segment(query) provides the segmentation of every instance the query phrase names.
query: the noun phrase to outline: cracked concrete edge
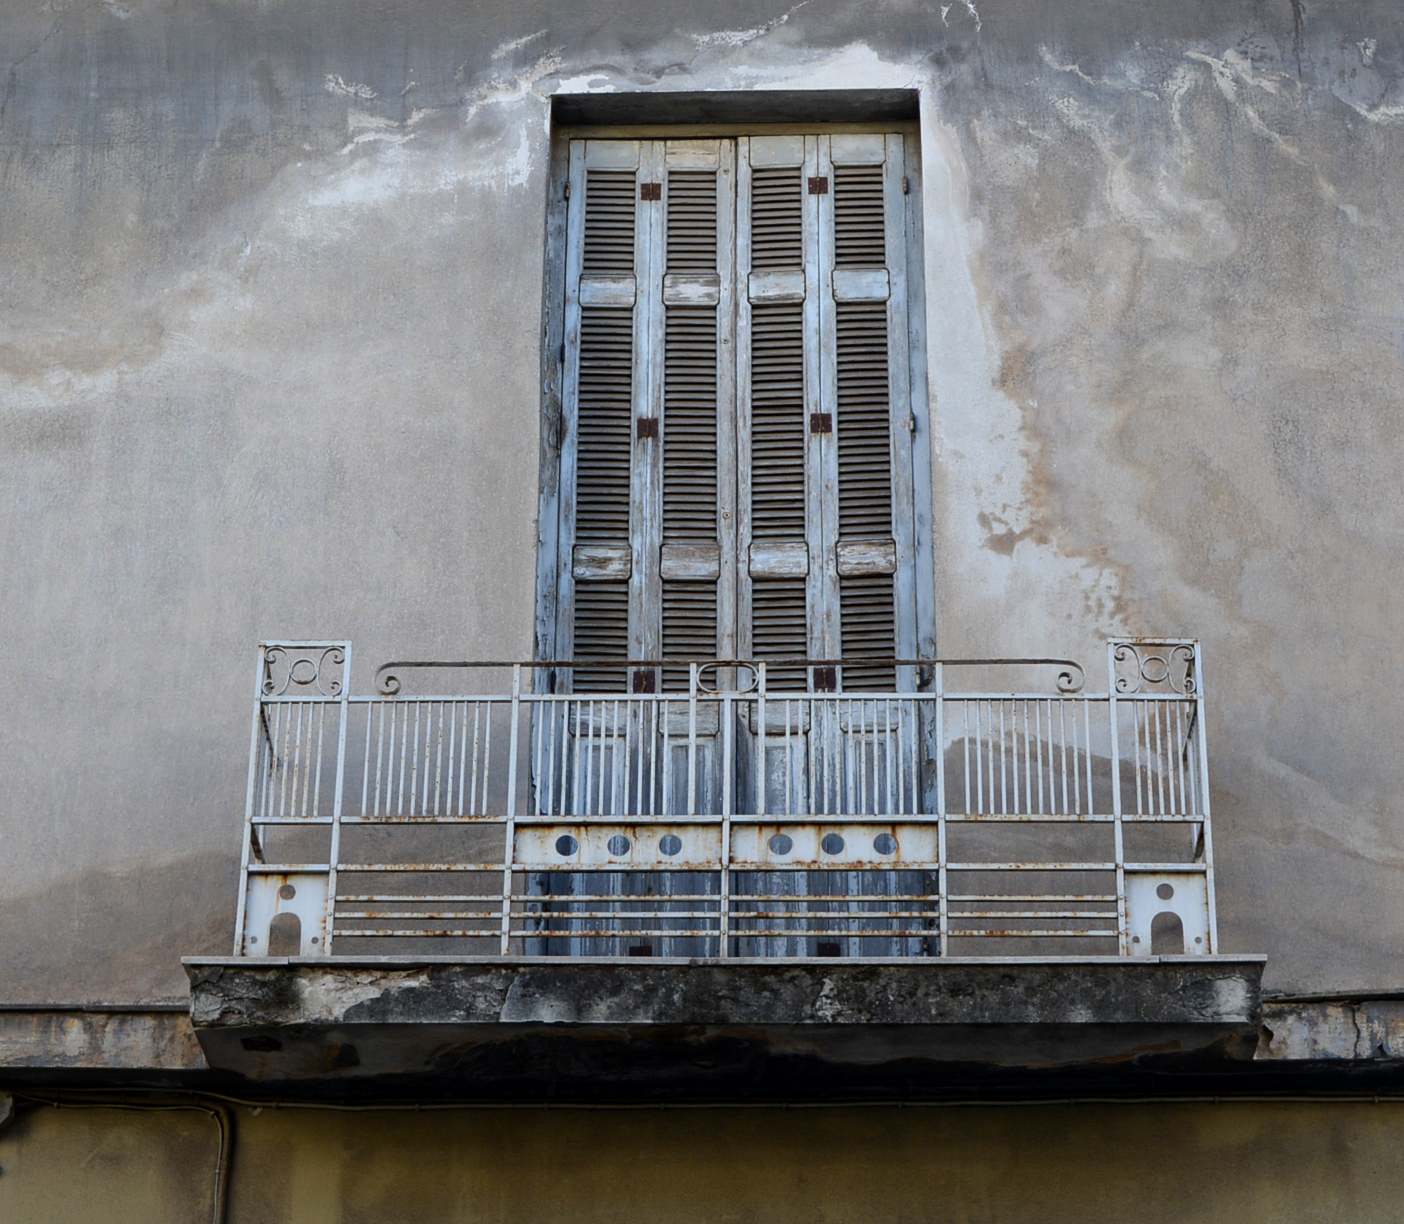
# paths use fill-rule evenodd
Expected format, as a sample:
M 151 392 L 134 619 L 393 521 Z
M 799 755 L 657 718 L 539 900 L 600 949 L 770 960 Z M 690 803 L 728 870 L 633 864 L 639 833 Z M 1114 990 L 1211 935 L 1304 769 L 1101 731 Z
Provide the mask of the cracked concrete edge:
M 194 1023 L 200 1029 L 299 1024 L 434 1024 L 759 1025 L 763 1026 L 1213 1024 L 1256 1030 L 1259 1022 L 1261 961 L 1256 958 L 1188 958 L 1144 963 L 880 963 L 764 965 L 720 962 L 628 964 L 528 963 L 346 966 L 323 963 L 188 963 Z
M 1359 1000 L 1264 1003 L 1256 1061 L 1361 1061 L 1404 1060 L 1404 999 L 1376 1000 Z

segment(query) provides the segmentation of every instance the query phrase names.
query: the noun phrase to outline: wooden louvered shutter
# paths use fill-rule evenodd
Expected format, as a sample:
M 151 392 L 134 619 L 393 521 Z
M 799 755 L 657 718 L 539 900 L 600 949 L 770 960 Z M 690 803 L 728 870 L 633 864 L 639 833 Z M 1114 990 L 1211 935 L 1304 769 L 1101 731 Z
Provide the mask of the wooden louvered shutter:
M 748 562 L 741 606 L 755 657 L 911 657 L 916 651 L 912 566 L 910 442 L 906 344 L 903 149 L 901 136 L 750 137 L 741 157 L 739 265 L 747 287 L 739 313 L 742 537 Z M 841 676 L 814 675 L 818 686 L 837 680 L 849 689 L 891 688 L 898 678 L 890 665 L 847 666 Z M 776 679 L 793 685 L 804 678 L 792 671 Z
M 916 654 L 910 413 L 906 343 L 904 153 L 900 135 L 755 136 L 738 140 L 572 141 L 571 151 L 558 653 L 581 660 L 911 656 Z M 911 682 L 888 666 L 855 665 L 834 676 L 793 667 L 770 670 L 774 687 L 840 684 L 850 690 Z M 653 668 L 638 668 L 631 678 L 617 667 L 577 670 L 577 689 L 651 689 L 660 679 Z M 660 678 L 672 690 L 685 684 L 686 671 L 672 667 Z
M 661 291 L 663 313 L 661 584 L 660 595 L 661 653 L 668 658 L 706 660 L 734 655 L 735 549 L 734 492 L 734 359 L 732 355 L 734 250 L 734 142 L 714 140 L 667 141 L 664 150 L 663 206 L 666 226 Z M 686 689 L 687 669 L 667 668 L 663 680 L 667 689 Z
M 741 585 L 742 623 L 749 629 L 745 652 L 756 659 L 803 658 L 816 654 L 812 640 L 809 593 L 811 519 L 806 422 L 807 365 L 813 362 L 812 326 L 806 327 L 805 140 L 802 136 L 747 139 L 738 167 L 742 182 L 738 197 L 738 272 L 746 291 L 738 296 L 738 431 L 740 436 L 738 496 L 745 579 Z M 770 684 L 776 688 L 805 687 L 803 669 L 771 669 Z
M 832 182 L 823 243 L 825 306 L 832 297 L 832 315 L 826 313 L 825 330 L 832 328 L 832 349 L 834 406 L 833 460 L 837 505 L 825 510 L 834 540 L 839 609 L 839 647 L 843 657 L 882 656 L 912 657 L 916 652 L 912 581 L 910 441 L 907 361 L 902 138 L 894 135 L 833 136 L 821 142 L 821 168 Z M 868 664 L 845 667 L 842 682 L 847 689 L 888 689 L 897 682 L 893 667 Z
M 631 535 L 634 517 L 632 482 L 635 403 L 640 390 L 636 376 L 640 343 L 638 273 L 647 233 L 639 234 L 638 183 L 641 151 L 639 142 L 583 141 L 572 144 L 566 327 L 566 437 L 562 481 L 565 506 L 562 547 L 560 653 L 565 657 L 619 661 L 630 655 L 630 588 L 635 576 Z M 626 676 L 620 669 L 578 669 L 573 678 L 575 688 L 614 692 L 624 687 Z
M 674 657 L 708 660 L 734 653 L 735 598 L 733 277 L 734 259 L 734 141 L 577 141 L 572 144 L 566 327 L 566 428 L 562 485 L 564 506 L 560 654 L 577 660 Z M 620 668 L 576 669 L 577 690 L 618 691 L 629 680 L 636 691 L 650 691 L 659 681 L 654 669 L 638 668 L 628 679 Z M 686 687 L 686 669 L 669 669 L 665 683 Z

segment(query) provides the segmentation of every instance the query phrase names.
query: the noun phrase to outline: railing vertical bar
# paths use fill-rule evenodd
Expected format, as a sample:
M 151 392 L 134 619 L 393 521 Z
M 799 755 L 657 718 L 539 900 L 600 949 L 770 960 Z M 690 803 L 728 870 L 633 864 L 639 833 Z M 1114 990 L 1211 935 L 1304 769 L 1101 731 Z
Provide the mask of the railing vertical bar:
M 1123 828 L 1122 823 L 1122 800 L 1120 779 L 1121 765 L 1119 746 L 1119 724 L 1115 661 L 1116 643 L 1108 642 L 1108 689 L 1107 704 L 1109 717 L 1115 866 L 1119 951 L 1122 956 L 1128 955 L 1130 950 L 1125 881 Z M 1133 702 L 1132 710 L 1134 725 L 1135 706 Z M 1090 784 L 1090 766 L 1089 762 L 1089 788 Z
M 1195 683 L 1194 699 L 1198 737 L 1199 774 L 1201 824 L 1208 910 L 1209 945 L 1206 951 L 1214 954 L 1218 953 L 1217 936 L 1216 883 L 1215 879 L 1210 811 L 1210 794 L 1207 767 L 1207 734 L 1204 704 L 1205 694 L 1202 670 L 1202 653 L 1199 644 L 1192 645 Z
M 339 721 L 331 830 L 328 863 L 329 867 L 322 953 L 328 956 L 332 954 L 335 923 L 342 823 L 347 730 L 350 717 L 349 699 L 352 664 L 352 649 L 350 641 L 341 646 L 343 661 L 342 682 L 338 712 Z
M 500 951 L 503 956 L 509 955 L 510 927 L 516 815 L 521 692 L 521 664 L 513 666 L 508 754 L 507 801 L 504 828 L 503 877 L 500 900 L 501 912 Z
M 793 752 L 791 738 L 792 705 L 790 697 L 786 696 L 784 700 L 785 716 L 784 730 L 785 774 L 785 811 L 786 817 L 792 815 L 793 799 Z
M 662 775 L 662 792 L 660 796 L 660 808 L 663 813 L 674 815 L 671 738 L 671 699 L 665 697 L 663 715 L 663 750 Z
M 609 815 L 620 815 L 618 783 L 620 773 L 619 762 L 619 724 L 620 704 L 617 698 L 613 701 L 613 717 L 609 745 Z M 601 794 L 603 802 L 604 778 L 604 745 L 602 737 Z M 626 698 L 626 710 L 630 704 Z M 627 783 L 627 771 L 625 777 Z
M 764 661 L 759 661 L 756 669 L 758 733 L 758 771 L 755 783 L 755 792 L 757 812 L 762 817 L 766 815 L 767 789 L 767 745 L 766 692 L 767 680 L 766 665 Z
M 942 664 L 936 663 L 934 670 L 934 699 L 936 762 L 936 795 L 938 846 L 939 951 L 942 956 L 949 956 L 948 915 L 948 877 L 947 873 L 948 853 L 946 837 L 947 829 L 947 811 L 945 765 L 945 709 L 944 670 Z M 966 787 L 968 810 L 968 775 Z
M 698 665 L 694 662 L 689 664 L 689 722 L 687 760 L 687 786 L 688 790 L 687 807 L 687 814 L 691 816 L 696 814 L 697 711 Z
M 1086 806 L 1087 814 L 1091 815 L 1096 814 L 1096 809 L 1093 786 L 1093 777 L 1091 723 L 1090 719 L 1091 701 L 1084 700 L 1082 704 L 1084 753 L 1087 795 Z M 1078 795 L 1078 807 L 1082 806 L 1080 795 Z
M 1061 792 L 1062 814 L 1067 815 L 1071 814 L 1068 791 L 1068 741 L 1066 716 L 1068 703 L 1066 699 L 1059 699 L 1058 704 L 1060 755 L 1060 771 L 1059 780 Z M 1076 771 L 1076 758 L 1074 754 L 1073 763 Z M 1051 710 L 1050 712 L 1050 737 L 1051 735 Z M 1076 726 L 1076 721 L 1074 717 L 1074 731 Z
M 259 778 L 262 772 L 259 767 L 263 752 L 260 730 L 264 722 L 264 686 L 266 667 L 266 645 L 260 644 L 258 651 L 250 742 L 239 891 L 236 907 L 236 917 L 233 956 L 243 955 L 245 940 L 244 926 L 247 913 L 248 871 L 253 851 L 253 828 Z
M 314 754 L 309 750 L 310 763 L 312 767 L 309 771 L 312 782 L 310 800 L 310 812 L 313 817 L 321 816 L 320 793 L 323 769 L 323 754 L 325 746 L 325 714 L 327 707 L 326 703 L 319 703 L 316 707 L 316 749 Z M 304 788 L 303 817 L 307 818 L 309 811 L 309 803 L 308 788 Z M 309 726 L 309 741 L 311 736 Z
M 729 957 L 731 883 L 730 870 L 734 776 L 733 763 L 734 741 L 734 718 L 732 708 L 733 697 L 728 693 L 723 696 L 721 708 L 723 755 L 721 783 L 722 821 L 721 828 L 718 925 L 719 939 L 718 955 L 723 958 Z

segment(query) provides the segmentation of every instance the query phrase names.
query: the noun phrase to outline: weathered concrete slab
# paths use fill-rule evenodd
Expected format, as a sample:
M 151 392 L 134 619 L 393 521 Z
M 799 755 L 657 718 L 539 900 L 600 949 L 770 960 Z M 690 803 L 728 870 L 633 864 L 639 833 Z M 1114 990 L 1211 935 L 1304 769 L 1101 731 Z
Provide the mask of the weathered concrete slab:
M 1404 998 L 1385 999 L 1280 1001 L 1264 1005 L 1260 1040 L 1256 1059 L 1281 1062 L 1325 1061 L 1329 1062 L 1398 1060 L 1404 1062 Z
M 74 1010 L 0 1009 L 0 1070 L 23 1068 L 181 1072 L 203 1071 L 208 1067 L 188 1014 L 163 1010 L 106 1011 L 98 1009 Z
M 569 1079 L 605 1074 L 621 1079 L 695 1078 L 698 1071 L 792 1059 L 822 1068 L 976 1063 L 993 1067 L 1048 1067 L 1134 1059 L 1148 1055 L 1203 1055 L 1216 1059 L 1250 1059 L 1258 1038 L 1262 958 L 1185 957 L 1131 962 L 1106 958 L 1060 961 L 977 960 L 852 962 L 676 961 L 632 962 L 546 959 L 458 961 L 188 959 L 194 1028 L 211 1066 L 265 1079 L 456 1073 L 491 1079 L 535 1074 L 545 1066 Z

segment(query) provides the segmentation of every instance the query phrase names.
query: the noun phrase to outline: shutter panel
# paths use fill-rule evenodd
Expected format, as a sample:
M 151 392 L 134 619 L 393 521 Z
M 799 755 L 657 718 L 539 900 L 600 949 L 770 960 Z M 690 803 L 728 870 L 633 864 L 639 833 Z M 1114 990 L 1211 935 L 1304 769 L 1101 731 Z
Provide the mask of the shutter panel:
M 622 660 L 628 656 L 632 446 L 634 381 L 638 145 L 631 142 L 591 142 L 573 159 L 572 180 L 584 203 L 573 223 L 580 249 L 575 267 L 568 272 L 568 350 L 567 386 L 573 383 L 574 425 L 574 517 L 566 536 L 571 547 L 570 588 L 573 595 L 565 654 L 581 659 Z M 618 692 L 627 679 L 621 669 L 581 669 L 572 677 L 574 688 Z
M 717 658 L 719 549 L 718 518 L 718 318 L 718 169 L 669 169 L 666 184 L 666 272 L 663 289 L 665 324 L 663 441 L 664 445 L 661 608 L 663 653 L 666 657 L 705 659 Z M 687 690 L 687 668 L 668 668 L 664 674 L 665 689 Z
M 832 178 L 832 277 L 836 416 L 837 534 L 836 542 L 841 650 L 844 657 L 891 657 L 899 653 L 896 608 L 897 551 L 893 527 L 893 420 L 890 371 L 893 360 L 888 300 L 891 294 L 890 250 L 896 247 L 888 232 L 886 142 L 880 137 L 831 138 Z M 890 689 L 896 685 L 895 667 L 864 663 L 842 669 L 845 689 Z M 844 157 L 867 164 L 843 164 Z
M 809 653 L 808 558 L 807 450 L 805 397 L 804 146 L 802 138 L 756 139 L 748 141 L 742 271 L 749 289 L 743 306 L 743 401 L 748 408 L 742 485 L 749 600 L 750 655 L 758 659 L 806 657 Z M 803 668 L 771 669 L 767 682 L 773 689 L 800 689 L 806 684 Z M 790 161 L 789 165 L 765 164 L 771 160 Z

